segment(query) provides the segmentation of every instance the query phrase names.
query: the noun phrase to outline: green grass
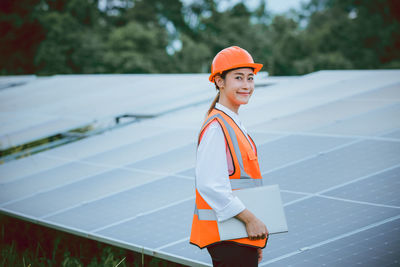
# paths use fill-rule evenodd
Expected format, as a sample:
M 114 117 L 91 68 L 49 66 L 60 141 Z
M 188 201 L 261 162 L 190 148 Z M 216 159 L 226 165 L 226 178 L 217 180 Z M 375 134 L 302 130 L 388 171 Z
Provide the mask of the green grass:
M 100 242 L 88 239 L 27 222 L 4 215 L 0 214 L 0 254 L 0 266 L 11 266 L 34 267 L 54 266 L 73 267 L 84 266 L 92 267 L 96 266 L 115 267 L 138 266 L 181 267 L 182 265 L 141 254 L 136 252 L 113 246 Z

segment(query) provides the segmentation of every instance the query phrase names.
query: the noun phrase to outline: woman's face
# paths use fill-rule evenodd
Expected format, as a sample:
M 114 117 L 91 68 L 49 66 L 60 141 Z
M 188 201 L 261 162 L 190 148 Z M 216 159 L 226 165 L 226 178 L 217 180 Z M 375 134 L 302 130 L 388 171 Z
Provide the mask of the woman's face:
M 220 98 L 219 102 L 237 113 L 239 106 L 243 104 L 247 104 L 254 90 L 254 73 L 252 68 L 240 68 L 228 72 L 226 75 L 225 80 L 220 77 L 217 78 L 217 83 L 220 89 Z

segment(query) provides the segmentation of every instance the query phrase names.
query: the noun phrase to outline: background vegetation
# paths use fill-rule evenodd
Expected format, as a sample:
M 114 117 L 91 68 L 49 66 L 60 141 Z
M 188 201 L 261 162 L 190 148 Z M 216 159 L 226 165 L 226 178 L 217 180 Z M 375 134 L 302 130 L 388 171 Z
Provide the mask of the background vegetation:
M 0 75 L 29 74 L 44 75 L 78 73 L 86 74 L 97 73 L 184 73 L 208 72 L 212 57 L 220 50 L 231 45 L 238 45 L 250 51 L 255 59 L 265 65 L 265 69 L 272 75 L 297 75 L 323 69 L 372 69 L 400 67 L 400 2 L 396 0 L 312 0 L 299 11 L 275 16 L 268 11 L 267 0 L 260 0 L 260 5 L 250 11 L 243 1 L 222 10 L 216 0 L 35 0 L 2 0 L 0 4 Z
M 81 267 L 85 266 L 92 267 L 98 266 L 107 267 L 147 266 L 164 267 L 184 267 L 184 265 L 177 264 L 138 253 L 91 240 L 24 221 L 0 214 L 0 266 L 9 267 L 9 266 L 38 267 L 58 266 L 67 267 Z

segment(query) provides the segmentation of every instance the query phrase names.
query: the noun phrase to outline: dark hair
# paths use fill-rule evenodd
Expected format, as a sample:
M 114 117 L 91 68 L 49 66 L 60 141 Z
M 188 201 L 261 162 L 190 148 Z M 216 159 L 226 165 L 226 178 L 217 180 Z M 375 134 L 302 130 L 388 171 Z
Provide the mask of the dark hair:
M 214 79 L 214 83 L 217 91 L 218 91 L 216 96 L 212 102 L 210 106 L 209 110 L 208 110 L 206 115 L 207 115 L 214 109 L 216 104 L 219 100 L 220 94 L 220 89 Z M 230 71 L 234 69 L 231 69 L 229 70 L 224 71 L 220 74 L 216 74 L 219 76 L 223 79 L 225 80 L 226 74 Z

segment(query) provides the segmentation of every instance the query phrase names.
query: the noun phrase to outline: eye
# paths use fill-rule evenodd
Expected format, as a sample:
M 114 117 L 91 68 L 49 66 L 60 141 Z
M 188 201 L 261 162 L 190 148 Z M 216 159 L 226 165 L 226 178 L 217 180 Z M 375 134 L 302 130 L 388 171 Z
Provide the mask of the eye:
M 241 80 L 243 78 L 240 76 L 236 76 L 235 79 Z
M 248 78 L 248 80 L 253 81 L 254 79 L 252 76 Z

